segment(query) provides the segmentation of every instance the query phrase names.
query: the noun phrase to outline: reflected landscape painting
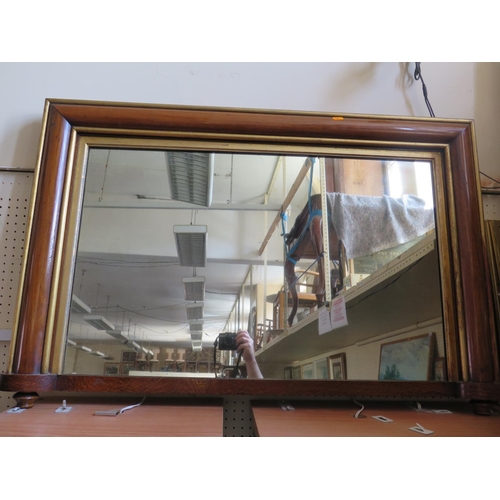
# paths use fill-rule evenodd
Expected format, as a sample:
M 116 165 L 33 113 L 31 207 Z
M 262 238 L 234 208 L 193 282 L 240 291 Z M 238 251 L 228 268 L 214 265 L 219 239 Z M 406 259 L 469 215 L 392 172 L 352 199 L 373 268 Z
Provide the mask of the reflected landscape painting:
M 434 333 L 430 333 L 425 335 L 396 341 L 381 345 L 379 372 L 379 380 L 430 380 L 430 375 L 431 361 L 434 354 L 434 348 L 435 340 Z

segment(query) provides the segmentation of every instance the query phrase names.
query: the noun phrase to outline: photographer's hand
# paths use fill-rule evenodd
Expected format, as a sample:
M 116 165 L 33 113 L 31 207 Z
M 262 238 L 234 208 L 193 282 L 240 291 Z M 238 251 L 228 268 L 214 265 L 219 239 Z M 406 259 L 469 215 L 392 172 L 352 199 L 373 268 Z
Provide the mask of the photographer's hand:
M 259 368 L 255 357 L 254 348 L 254 344 L 252 339 L 246 330 L 239 330 L 236 336 L 236 350 L 239 355 L 240 352 L 247 368 L 247 374 L 248 378 L 254 379 L 259 378 L 263 378 Z

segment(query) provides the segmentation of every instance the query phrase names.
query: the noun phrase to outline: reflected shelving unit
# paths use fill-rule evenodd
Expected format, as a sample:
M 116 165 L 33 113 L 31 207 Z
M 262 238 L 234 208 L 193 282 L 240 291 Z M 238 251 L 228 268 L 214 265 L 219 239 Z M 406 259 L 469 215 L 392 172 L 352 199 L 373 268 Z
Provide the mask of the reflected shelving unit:
M 336 296 L 345 298 L 348 325 L 320 335 L 318 321 L 320 310 L 316 310 L 266 344 L 257 352 L 257 359 L 265 371 L 266 365 L 289 365 L 337 349 L 371 340 L 403 329 L 437 322 L 442 314 L 441 298 L 438 268 L 438 258 L 435 234 L 433 231 L 410 248 L 382 267 L 353 286 L 343 290 Z M 324 306 L 330 311 L 331 303 Z M 392 304 L 388 312 L 387 304 Z

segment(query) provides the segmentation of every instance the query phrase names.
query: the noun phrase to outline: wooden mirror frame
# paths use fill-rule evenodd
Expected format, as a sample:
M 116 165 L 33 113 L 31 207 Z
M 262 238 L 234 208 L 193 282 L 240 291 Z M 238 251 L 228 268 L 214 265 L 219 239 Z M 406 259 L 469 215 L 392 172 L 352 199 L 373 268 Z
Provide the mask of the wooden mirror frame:
M 498 345 L 495 330 L 473 122 L 469 120 L 447 120 L 432 118 L 390 117 L 301 112 L 204 108 L 161 105 L 57 100 L 46 100 L 39 156 L 35 174 L 30 226 L 26 241 L 26 254 L 23 265 L 8 370 L 1 376 L 0 389 L 25 394 L 55 391 L 156 394 L 186 396 L 325 397 L 353 398 L 368 397 L 411 398 L 435 397 L 458 398 L 480 402 L 498 401 L 500 392 Z M 55 311 L 62 306 L 57 299 L 70 287 L 60 276 L 73 248 L 64 248 L 63 242 L 71 236 L 70 213 L 81 210 L 83 186 L 82 167 L 76 160 L 86 142 L 111 139 L 126 145 L 127 141 L 138 140 L 154 141 L 163 138 L 191 141 L 212 141 L 247 144 L 249 151 L 302 146 L 310 148 L 330 146 L 362 151 L 405 151 L 428 152 L 433 161 L 433 168 L 441 281 L 443 293 L 443 316 L 447 357 L 448 382 L 207 379 L 176 379 L 157 377 L 114 377 L 60 374 L 56 368 L 65 344 L 65 333 L 54 323 Z

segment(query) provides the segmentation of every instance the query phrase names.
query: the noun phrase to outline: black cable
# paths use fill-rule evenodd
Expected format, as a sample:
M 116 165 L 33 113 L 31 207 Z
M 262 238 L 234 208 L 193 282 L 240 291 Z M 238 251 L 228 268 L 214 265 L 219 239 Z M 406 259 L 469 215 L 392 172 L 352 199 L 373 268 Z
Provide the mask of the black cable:
M 429 101 L 428 96 L 427 88 L 424 82 L 421 72 L 421 62 L 415 62 L 415 67 L 414 76 L 415 80 L 421 80 L 423 93 L 425 102 L 429 111 L 431 117 L 435 117 L 432 107 Z M 497 180 L 480 171 L 480 173 L 489 179 L 500 185 L 500 181 Z M 500 186 L 496 187 L 492 187 L 488 189 L 500 189 Z
M 429 111 L 431 117 L 435 117 L 433 110 L 428 98 L 427 88 L 425 84 L 421 73 L 420 62 L 416 62 L 415 64 L 415 68 L 414 75 L 415 80 L 421 80 L 423 93 L 425 102 Z

